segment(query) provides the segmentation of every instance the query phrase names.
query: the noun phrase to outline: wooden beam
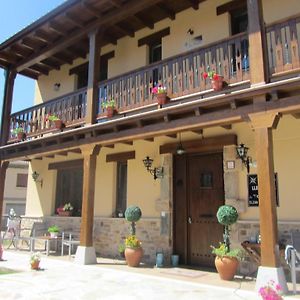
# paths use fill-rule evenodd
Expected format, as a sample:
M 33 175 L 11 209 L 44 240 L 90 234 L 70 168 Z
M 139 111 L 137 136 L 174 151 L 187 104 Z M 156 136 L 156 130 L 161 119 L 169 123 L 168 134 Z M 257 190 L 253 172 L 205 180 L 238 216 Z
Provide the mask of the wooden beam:
M 89 247 L 93 247 L 93 236 L 94 214 L 94 203 L 95 181 L 96 167 L 97 155 L 99 154 L 100 148 L 99 146 L 93 146 L 87 145 L 81 147 L 81 151 L 84 159 L 83 166 L 83 180 L 82 203 L 82 210 L 80 232 L 80 246 Z
M 199 6 L 200 0 L 188 0 L 191 4 L 193 9 L 196 10 L 200 9 L 199 8 Z
M 64 15 L 64 16 L 67 20 L 70 23 L 76 26 L 76 27 L 83 28 L 84 28 L 84 24 L 83 24 L 80 22 L 79 22 L 78 18 L 77 18 L 70 13 L 68 12 L 67 11 Z
M 129 152 L 115 153 L 111 154 L 107 154 L 106 157 L 106 162 L 111 162 L 126 161 L 131 159 L 135 159 L 135 151 L 131 151 Z
M 169 7 L 166 3 L 162 2 L 161 3 L 157 3 L 156 6 L 157 7 L 168 16 L 170 20 L 175 20 L 176 16 L 176 14 L 174 10 Z
M 206 138 L 187 141 L 182 142 L 182 145 L 185 150 L 189 153 L 201 152 L 214 151 L 223 151 L 223 147 L 227 145 L 236 145 L 237 143 L 237 136 L 233 134 L 229 134 L 231 135 L 225 135 L 217 136 Z M 174 153 L 175 155 L 178 145 L 177 141 L 176 143 L 171 143 L 163 145 L 160 146 L 160 149 L 159 154 Z
M 46 33 L 43 31 L 39 29 L 37 30 L 33 33 L 33 37 L 40 40 L 40 41 L 44 42 L 48 44 L 52 42 L 52 38 L 50 38 L 50 36 Z
M 199 135 L 203 135 L 203 129 L 198 129 L 200 130 L 192 130 L 192 132 Z
M 145 15 L 142 16 L 136 15 L 132 16 L 130 16 L 142 24 L 146 27 L 148 27 L 150 29 L 154 29 L 154 21 L 149 19 L 149 18 L 145 17 Z
M 72 149 L 68 151 L 68 152 L 80 154 L 81 152 L 81 150 L 79 149 Z
M 268 82 L 268 63 L 266 49 L 268 49 L 266 43 L 266 37 L 263 16 L 262 0 L 247 0 L 248 18 L 248 28 L 249 50 L 249 59 L 253 68 L 250 68 L 251 85 L 255 85 L 262 84 Z
M 154 142 L 154 138 L 152 137 L 148 138 L 143 139 L 146 141 L 153 142 Z
M 32 70 L 33 70 L 37 71 L 42 74 L 47 75 L 49 74 L 49 69 L 37 64 L 34 65 L 29 68 Z
M 234 10 L 247 8 L 247 0 L 234 0 L 229 2 L 228 2 L 217 7 L 216 9 L 217 15 L 220 15 L 224 13 L 230 12 Z
M 170 27 L 167 27 L 157 32 L 147 36 L 138 40 L 138 47 L 142 46 L 146 44 L 148 45 L 153 43 L 153 42 L 158 40 L 170 34 Z
M 65 156 L 69 155 L 68 154 L 68 151 L 62 151 L 57 153 L 56 154 L 56 155 Z
M 275 121 L 276 115 L 274 114 L 267 116 L 267 121 L 265 122 L 258 114 L 258 118 L 254 115 L 249 115 L 251 122 L 251 126 L 254 130 L 256 151 L 257 169 L 258 179 L 259 183 L 258 187 L 259 197 L 259 211 L 261 216 L 260 221 L 261 247 L 261 266 L 270 267 L 276 268 L 280 266 L 278 238 L 277 219 L 275 192 L 274 170 L 273 153 L 273 147 L 272 128 Z
M 231 130 L 232 129 L 232 125 L 231 124 L 227 124 L 225 125 L 221 125 L 221 127 L 227 130 Z
M 20 74 L 31 78 L 37 80 L 40 75 L 40 73 L 36 71 L 29 69 L 25 69 L 27 70 L 23 70 L 20 72 L 18 73 Z
M 16 72 L 14 71 L 10 71 L 10 70 L 5 72 L 4 94 L 3 99 L 2 114 L 1 131 L 1 135 L 0 139 L 1 145 L 2 146 L 6 144 L 8 140 L 10 132 L 9 133 L 10 127 L 10 118 L 12 106 L 13 92 L 15 79 L 16 77 Z
M 89 34 L 89 56 L 88 75 L 87 98 L 87 111 L 85 121 L 86 119 L 86 124 L 94 124 L 96 121 L 96 111 L 98 99 L 98 83 L 100 79 L 99 77 L 100 71 L 100 52 L 101 50 L 100 43 L 102 36 L 103 31 L 99 33 L 97 29 Z
M 105 16 L 92 22 L 83 29 L 79 29 L 75 31 L 63 38 L 58 39 L 56 42 L 41 50 L 37 53 L 35 53 L 29 57 L 27 57 L 18 63 L 16 67 L 17 71 L 18 72 L 37 62 L 46 58 L 66 48 L 75 43 L 94 29 L 102 27 L 104 25 L 108 26 L 119 22 L 131 16 L 136 13 L 149 7 L 161 1 L 162 0 L 142 0 L 138 1 L 133 1 L 127 2 L 121 6 L 123 7 L 117 11 L 108 12 Z
M 177 134 L 166 134 L 167 137 L 173 138 L 177 138 Z
M 133 141 L 124 141 L 120 142 L 120 143 L 131 146 L 133 145 Z
M 49 163 L 48 168 L 48 170 L 68 169 L 73 168 L 78 168 L 83 167 L 83 159 L 75 159 L 77 160 L 72 160 L 60 162 Z
M 61 26 L 61 25 L 58 24 L 53 20 L 49 22 L 49 29 L 53 31 L 59 35 L 64 36 L 68 35 L 67 34 L 67 32 L 65 32 Z

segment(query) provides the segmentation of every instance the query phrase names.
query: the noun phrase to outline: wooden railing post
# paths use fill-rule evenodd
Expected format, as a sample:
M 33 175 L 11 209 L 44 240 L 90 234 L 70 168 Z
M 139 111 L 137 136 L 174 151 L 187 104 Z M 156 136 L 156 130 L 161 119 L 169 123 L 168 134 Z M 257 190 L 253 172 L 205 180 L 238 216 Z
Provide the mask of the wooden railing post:
M 248 23 L 249 45 L 250 71 L 250 75 L 251 85 L 257 85 L 266 83 L 269 79 L 268 76 L 267 49 L 265 29 L 263 18 L 262 0 L 247 0 L 248 16 Z
M 100 79 L 100 56 L 101 52 L 100 42 L 102 34 L 95 30 L 89 34 L 89 59 L 88 76 L 87 99 L 87 105 L 86 124 L 92 124 L 96 122 L 96 110 L 98 102 L 98 83 Z
M 9 136 L 10 124 L 10 120 L 12 104 L 13 93 L 14 83 L 16 75 L 16 72 L 13 70 L 7 70 L 6 73 L 3 102 L 2 112 L 1 133 L 1 145 L 5 145 L 7 143 Z

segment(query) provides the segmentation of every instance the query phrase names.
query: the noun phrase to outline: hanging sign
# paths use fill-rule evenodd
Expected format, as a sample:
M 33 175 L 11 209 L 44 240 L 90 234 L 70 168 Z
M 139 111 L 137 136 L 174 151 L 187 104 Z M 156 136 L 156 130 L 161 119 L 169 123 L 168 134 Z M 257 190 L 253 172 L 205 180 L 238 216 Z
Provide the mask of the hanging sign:
M 258 186 L 258 179 L 257 174 L 249 174 L 248 177 L 248 206 L 251 207 L 255 207 L 259 206 Z M 275 189 L 276 205 L 279 206 L 278 189 L 277 173 L 276 172 L 274 176 L 275 182 Z

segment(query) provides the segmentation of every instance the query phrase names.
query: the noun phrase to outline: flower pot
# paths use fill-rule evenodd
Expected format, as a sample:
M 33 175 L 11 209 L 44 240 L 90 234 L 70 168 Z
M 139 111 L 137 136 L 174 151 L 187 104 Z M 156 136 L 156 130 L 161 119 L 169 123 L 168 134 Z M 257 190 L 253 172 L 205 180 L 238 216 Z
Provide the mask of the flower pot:
M 161 105 L 165 104 L 169 102 L 169 98 L 167 97 L 167 93 L 158 93 L 156 94 L 157 102 L 160 106 Z
M 21 141 L 26 139 L 26 134 L 23 132 L 18 132 L 17 134 L 17 138 L 20 142 Z
M 58 215 L 61 216 L 71 216 L 72 212 L 70 211 L 58 211 Z
M 33 261 L 29 264 L 31 264 L 31 269 L 36 270 L 40 269 L 39 268 L 39 265 L 40 261 Z
M 223 76 L 219 76 L 218 79 L 214 80 L 216 79 L 212 79 L 211 82 L 212 88 L 214 91 L 218 91 L 222 90 L 223 86 L 223 78 L 224 80 Z
M 114 107 L 110 107 L 110 106 L 106 108 L 106 116 L 109 118 L 113 117 L 113 114 L 114 116 L 115 111 Z
M 125 258 L 128 265 L 128 266 L 133 267 L 138 267 L 140 263 L 141 259 L 143 255 L 143 250 L 140 246 L 140 248 L 126 248 L 125 251 Z
M 171 256 L 171 261 L 172 267 L 178 267 L 179 261 L 179 255 L 174 254 L 174 255 Z
M 215 261 L 215 265 L 221 279 L 224 280 L 231 280 L 235 277 L 234 276 L 236 273 L 239 263 L 238 259 L 234 257 L 229 257 L 223 256 L 225 257 L 220 257 L 216 256 Z
M 50 232 L 50 237 L 53 238 L 57 238 L 58 236 L 58 232 Z
M 55 120 L 53 121 L 56 129 L 62 129 L 63 128 L 63 124 L 62 120 Z

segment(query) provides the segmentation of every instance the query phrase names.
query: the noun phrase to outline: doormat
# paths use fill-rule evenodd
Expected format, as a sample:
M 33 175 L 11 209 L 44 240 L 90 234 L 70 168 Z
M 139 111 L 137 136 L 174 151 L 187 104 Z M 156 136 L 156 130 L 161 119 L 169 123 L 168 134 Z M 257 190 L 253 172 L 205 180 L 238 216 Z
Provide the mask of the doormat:
M 205 276 L 209 275 L 208 274 L 208 273 L 200 271 L 194 270 L 190 270 L 178 268 L 171 268 L 173 269 L 165 270 L 161 271 L 160 273 L 161 273 L 178 276 L 182 276 L 192 278 L 197 278 Z

